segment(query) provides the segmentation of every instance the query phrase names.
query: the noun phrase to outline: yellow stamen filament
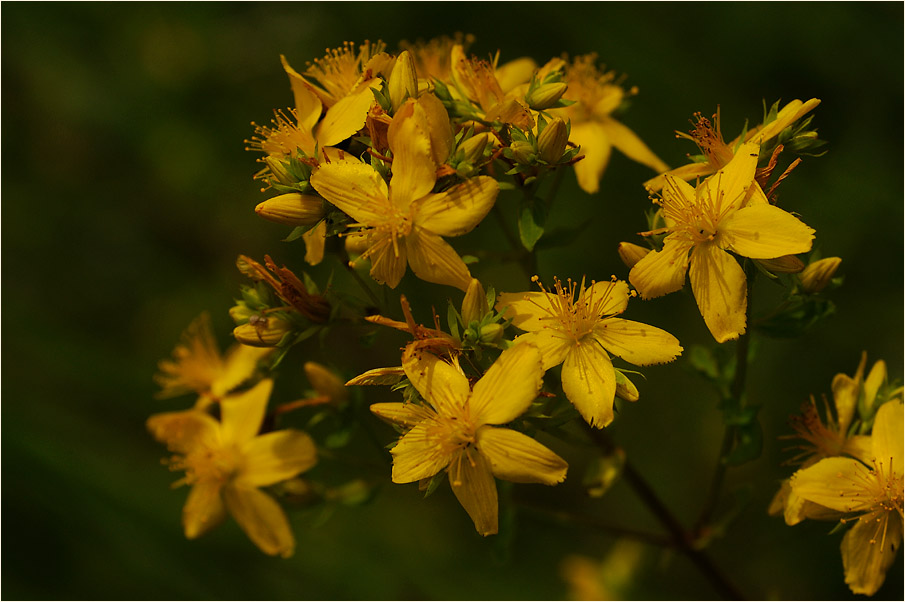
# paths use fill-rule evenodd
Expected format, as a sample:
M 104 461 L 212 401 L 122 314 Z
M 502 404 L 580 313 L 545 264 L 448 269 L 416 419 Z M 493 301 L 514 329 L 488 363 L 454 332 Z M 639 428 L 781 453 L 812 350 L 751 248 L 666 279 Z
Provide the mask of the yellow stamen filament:
M 674 222 L 674 226 L 668 226 L 667 231 L 686 235 L 695 245 L 714 240 L 718 233 L 720 224 L 737 209 L 735 199 L 727 199 L 721 185 L 722 173 L 718 173 L 715 187 L 698 188 L 698 193 L 694 199 L 687 198 L 674 180 L 667 178 L 663 193 L 660 198 L 653 201 L 660 206 L 665 220 Z M 711 193 L 715 188 L 716 194 Z
M 271 120 L 272 126 L 262 126 L 252 122 L 255 129 L 255 135 L 249 140 L 244 141 L 248 145 L 245 150 L 260 151 L 272 156 L 277 155 L 289 156 L 295 153 L 297 149 L 301 149 L 305 152 L 313 151 L 314 139 L 311 133 L 302 131 L 298 125 L 298 116 L 295 109 L 275 110 L 275 118 Z

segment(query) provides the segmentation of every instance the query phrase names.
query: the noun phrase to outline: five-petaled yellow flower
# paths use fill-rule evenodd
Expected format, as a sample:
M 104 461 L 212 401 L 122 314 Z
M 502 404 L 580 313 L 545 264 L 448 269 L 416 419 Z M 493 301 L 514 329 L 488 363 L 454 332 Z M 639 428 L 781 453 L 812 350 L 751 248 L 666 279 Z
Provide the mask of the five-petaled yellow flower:
M 666 184 L 666 175 L 687 181 L 711 175 L 726 166 L 734 157 L 743 141 L 737 138 L 729 143 L 725 143 L 721 130 L 719 107 L 715 116 L 715 124 L 698 112 L 692 133 L 676 132 L 678 137 L 690 139 L 698 146 L 704 158 L 703 162 L 693 162 L 668 171 L 649 180 L 644 183 L 645 188 L 655 192 L 660 190 Z M 781 132 L 820 104 L 820 99 L 813 98 L 805 102 L 797 99 L 785 105 L 777 114 L 775 119 L 750 130 L 746 133 L 744 142 L 754 142 L 761 144 L 778 136 Z
M 607 166 L 614 147 L 633 160 L 649 167 L 660 173 L 670 168 L 651 151 L 633 131 L 612 117 L 612 113 L 620 106 L 626 94 L 625 90 L 617 83 L 613 72 L 600 73 L 596 66 L 597 55 L 590 54 L 577 57 L 566 68 L 566 81 L 568 87 L 563 99 L 575 101 L 572 105 L 558 110 L 566 121 L 571 120 L 571 130 L 570 141 L 579 146 L 584 159 L 576 163 L 574 167 L 579 186 L 587 193 L 596 193 L 599 189 L 599 182 Z M 543 69 L 548 70 L 562 64 L 562 60 L 554 59 Z
M 393 456 L 392 480 L 396 483 L 409 483 L 431 478 L 442 470 L 447 470 L 452 490 L 473 521 L 478 532 L 486 536 L 498 532 L 498 504 L 495 477 L 514 482 L 554 485 L 564 480 L 568 467 L 565 461 L 549 449 L 527 436 L 514 430 L 494 426 L 510 422 L 526 411 L 541 389 L 543 372 L 540 354 L 533 345 L 519 345 L 504 352 L 472 389 L 466 376 L 457 368 L 428 353 L 414 350 L 407 351 L 403 364 L 405 374 L 427 403 L 381 403 L 370 406 L 375 414 L 408 429 L 391 452 Z
M 196 407 L 202 409 L 252 378 L 258 370 L 259 362 L 273 353 L 273 349 L 259 348 L 238 344 L 233 346 L 223 358 L 220 353 L 210 325 L 210 315 L 204 313 L 191 323 L 183 333 L 179 344 L 173 349 L 173 360 L 161 360 L 158 365 L 159 372 L 153 378 L 162 389 L 155 397 L 165 399 L 191 392 L 197 393 L 199 397 Z
M 371 277 L 392 287 L 397 286 L 409 264 L 417 276 L 426 281 L 454 286 L 466 291 L 471 280 L 470 272 L 458 254 L 442 237 L 462 235 L 472 230 L 492 208 L 499 190 L 495 179 L 478 175 L 437 194 L 432 192 L 437 179 L 437 166 L 432 150 L 428 112 L 440 101 L 426 93 L 416 101 L 411 99 L 397 111 L 389 130 L 389 144 L 393 152 L 392 175 L 389 188 L 380 173 L 367 164 L 331 163 L 322 165 L 311 177 L 311 183 L 323 197 L 357 221 L 367 235 L 367 248 L 362 257 L 372 260 Z
M 893 562 L 903 537 L 903 460 L 903 403 L 893 400 L 882 405 L 877 412 L 871 436 L 872 450 L 871 460 L 867 465 L 853 458 L 836 457 L 824 459 L 812 466 L 794 473 L 791 481 L 792 491 L 798 496 L 844 515 L 857 514 L 857 522 L 844 536 L 841 547 L 846 582 L 854 593 L 873 595 L 884 583 L 886 572 Z
M 496 305 L 497 311 L 504 311 L 515 326 L 529 332 L 515 339 L 518 344 L 536 345 L 542 354 L 544 371 L 562 363 L 562 388 L 567 397 L 590 425 L 601 428 L 611 423 L 614 417 L 613 406 L 617 389 L 617 378 L 608 352 L 639 366 L 670 362 L 682 353 L 682 347 L 674 336 L 658 328 L 616 317 L 625 311 L 630 296 L 627 284 L 622 281 L 593 282 L 588 288 L 570 281 L 565 289 L 557 279 L 553 290 L 536 292 L 501 294 Z
M 185 477 L 176 483 L 192 485 L 183 512 L 184 534 L 190 539 L 198 537 L 220 523 L 228 510 L 252 541 L 264 552 L 270 555 L 291 556 L 296 544 L 284 511 L 272 497 L 259 489 L 291 478 L 316 464 L 316 448 L 308 435 L 300 431 L 289 429 L 258 435 L 274 381 L 267 379 L 245 392 L 228 396 L 220 401 L 221 418 L 219 422 L 206 412 L 198 410 L 157 414 L 148 419 L 147 425 L 152 434 L 175 454 L 170 463 L 172 469 L 185 470 Z
M 680 290 L 684 285 L 686 271 L 690 273 L 691 285 L 698 306 L 711 333 L 719 343 L 736 338 L 746 330 L 747 285 L 744 270 L 727 251 L 753 259 L 770 259 L 792 254 L 807 252 L 811 249 L 814 231 L 792 215 L 769 203 L 754 179 L 759 147 L 757 143 L 746 143 L 726 166 L 694 188 L 679 178 L 666 175 L 666 184 L 658 201 L 666 227 L 645 234 L 667 233 L 662 250 L 649 253 L 634 265 L 628 279 L 646 300 Z

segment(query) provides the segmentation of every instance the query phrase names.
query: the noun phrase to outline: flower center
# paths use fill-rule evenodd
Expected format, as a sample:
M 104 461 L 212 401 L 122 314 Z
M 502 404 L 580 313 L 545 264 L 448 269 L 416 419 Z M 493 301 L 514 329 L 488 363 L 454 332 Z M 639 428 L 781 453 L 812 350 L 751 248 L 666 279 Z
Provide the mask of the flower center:
M 709 164 L 715 169 L 721 169 L 733 159 L 734 153 L 730 147 L 725 143 L 721 131 L 719 106 L 716 113 L 713 117 L 715 122 L 715 128 L 710 120 L 706 118 L 699 112 L 693 114 L 696 121 L 692 121 L 693 128 L 688 134 L 678 133 L 678 137 L 683 137 L 692 140 L 706 157 Z
M 192 450 L 183 456 L 173 456 L 170 465 L 172 470 L 183 469 L 186 474 L 184 480 L 179 484 L 193 484 L 197 482 L 214 482 L 225 484 L 238 470 L 241 458 L 239 451 L 234 445 L 214 448 L 202 445 Z
M 721 187 L 722 172 L 715 174 L 716 186 L 699 185 L 694 198 L 688 198 L 677 183 L 668 178 L 659 199 L 655 199 L 654 203 L 660 206 L 664 218 L 668 224 L 671 220 L 675 224 L 668 227 L 668 231 L 682 233 L 689 237 L 695 245 L 714 240 L 717 237 L 720 223 L 735 209 L 735 203 L 728 201 Z
M 538 276 L 531 278 L 548 297 L 549 307 L 544 304 L 534 303 L 548 314 L 540 320 L 547 322 L 544 327 L 553 329 L 564 337 L 573 340 L 576 344 L 593 331 L 594 326 L 604 317 L 604 312 L 610 296 L 611 286 L 603 290 L 594 286 L 596 282 L 592 280 L 591 286 L 586 288 L 584 278 L 578 283 L 568 278 L 565 287 L 559 278 L 554 278 L 554 286 L 552 290 L 545 289 Z
M 245 141 L 247 145 L 246 150 L 261 151 L 270 156 L 276 155 L 291 156 L 299 149 L 309 155 L 314 152 L 315 140 L 310 132 L 305 132 L 299 129 L 296 109 L 288 109 L 288 114 L 281 110 L 275 112 L 275 118 L 271 120 L 272 126 L 261 126 L 251 122 L 255 129 L 255 135 L 249 140 Z
M 341 48 L 327 50 L 327 54 L 321 59 L 315 59 L 313 64 L 309 63 L 306 74 L 316 79 L 332 98 L 334 103 L 344 97 L 354 88 L 360 77 L 362 65 L 366 64 L 371 57 L 384 50 L 384 45 L 380 42 L 373 45 L 366 40 L 356 51 L 355 43 L 346 41 Z

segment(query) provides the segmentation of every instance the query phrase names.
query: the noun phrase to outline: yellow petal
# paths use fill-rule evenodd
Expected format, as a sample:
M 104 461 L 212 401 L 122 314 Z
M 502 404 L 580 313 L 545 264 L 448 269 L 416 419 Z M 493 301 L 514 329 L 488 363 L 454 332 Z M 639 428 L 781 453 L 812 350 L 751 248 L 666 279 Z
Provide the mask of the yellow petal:
M 519 85 L 529 82 L 537 69 L 537 65 L 534 60 L 529 57 L 520 57 L 504 64 L 497 68 L 494 73 L 502 91 L 507 92 Z
M 630 295 L 628 284 L 620 280 L 613 281 L 606 280 L 604 281 L 596 282 L 582 292 L 578 302 L 586 305 L 599 317 L 616 315 L 624 312 L 627 307 Z
M 302 238 L 305 244 L 306 250 L 304 259 L 310 265 L 318 265 L 323 259 L 326 239 L 327 221 L 323 221 L 303 234 Z
M 460 370 L 430 353 L 422 351 L 416 351 L 404 356 L 403 367 L 411 383 L 422 396 L 426 400 L 438 411 L 445 414 L 455 413 L 449 408 L 460 408 L 464 406 L 470 394 L 468 379 Z
M 756 259 L 770 259 L 786 255 L 810 251 L 815 231 L 787 212 L 773 205 L 756 204 L 745 207 L 736 212 L 718 226 L 721 247 L 728 248 L 740 255 Z
M 392 234 L 376 233 L 372 231 L 368 240 L 370 244 L 367 250 L 367 255 L 372 264 L 370 275 L 377 283 L 384 284 L 394 289 L 399 283 L 405 273 L 407 265 L 407 252 L 406 237 L 394 238 Z
M 375 99 L 371 90 L 371 86 L 379 83 L 378 79 L 373 79 L 360 85 L 351 93 L 329 108 L 315 130 L 315 134 L 319 147 L 333 146 L 352 137 L 364 127 L 367 115 Z
M 635 133 L 623 124 L 611 118 L 603 118 L 600 123 L 610 143 L 629 158 L 658 172 L 666 172 L 670 167 L 652 152 Z
M 616 318 L 609 318 L 601 321 L 594 327 L 594 333 L 601 345 L 609 352 L 620 357 L 633 364 L 641 366 L 671 362 L 681 353 L 683 349 L 676 338 L 666 331 L 642 323 Z
M 804 103 L 797 99 L 790 102 L 786 105 L 778 112 L 775 120 L 767 124 L 755 133 L 751 140 L 762 143 L 780 134 L 782 130 L 789 126 L 814 108 L 820 104 L 820 100 L 815 98 Z
M 358 163 L 344 162 L 323 164 L 312 174 L 310 181 L 316 190 L 331 203 L 360 223 L 368 225 L 382 224 L 385 220 L 385 216 L 390 209 L 387 186 L 380 174 L 369 165 Z
M 700 311 L 710 332 L 719 343 L 738 338 L 746 329 L 747 286 L 744 271 L 733 257 L 712 243 L 695 246 L 691 256 L 689 270 L 692 289 Z
M 664 241 L 663 249 L 659 251 L 653 251 L 637 262 L 630 272 L 629 281 L 638 291 L 643 299 L 655 298 L 679 290 L 684 286 L 689 260 L 688 254 L 692 246 L 692 242 L 676 235 L 668 235 Z
M 887 379 L 887 371 L 885 362 L 879 359 L 872 367 L 864 381 L 863 387 L 864 399 L 868 407 L 872 407 L 880 388 Z
M 873 491 L 877 486 L 877 480 L 866 466 L 855 459 L 839 457 L 826 458 L 807 468 L 799 470 L 791 478 L 792 489 L 795 494 L 805 499 L 834 510 L 842 512 L 855 512 L 869 510 L 875 502 Z
M 217 377 L 211 386 L 211 394 L 216 397 L 221 397 L 251 378 L 257 371 L 259 363 L 264 360 L 274 352 L 274 348 L 262 348 L 238 344 L 232 347 L 228 352 L 225 359 L 225 365 L 222 374 Z
M 526 410 L 537 396 L 542 386 L 543 369 L 540 353 L 535 346 L 528 344 L 518 344 L 504 351 L 475 385 L 470 402 L 471 414 L 478 424 L 502 424 L 512 421 Z
M 832 382 L 832 388 L 840 432 L 845 433 L 847 431 L 855 412 L 860 391 L 860 383 L 848 376 L 840 373 L 835 376 Z
M 485 121 L 498 121 L 507 124 L 513 125 L 523 130 L 529 130 L 533 128 L 535 124 L 534 119 L 529 109 L 522 101 L 512 98 L 508 98 L 496 104 L 488 110 L 485 116 Z
M 543 445 L 526 435 L 510 429 L 485 426 L 477 430 L 477 448 L 489 462 L 493 475 L 501 479 L 519 483 L 539 483 L 549 485 L 554 485 L 565 480 L 568 465 L 563 459 Z
M 219 446 L 220 434 L 220 424 L 211 416 L 205 412 L 194 410 L 161 413 L 153 415 L 148 419 L 146 425 L 149 431 L 156 440 L 167 445 L 170 451 L 185 454 L 198 445 L 210 448 Z
M 419 278 L 428 282 L 453 286 L 465 292 L 471 280 L 471 274 L 466 265 L 455 250 L 438 235 L 415 228 L 406 239 L 408 251 L 408 259 L 413 271 Z
M 740 207 L 747 197 L 751 186 L 753 182 L 758 159 L 759 147 L 757 143 L 748 142 L 742 145 L 728 164 L 706 180 L 696 189 L 699 200 L 699 204 L 703 204 L 702 198 L 713 204 L 719 203 L 721 207 L 733 206 L 736 210 Z
M 884 583 L 886 573 L 894 561 L 901 545 L 903 532 L 902 519 L 896 512 L 879 511 L 862 516 L 843 538 L 841 548 L 846 581 L 853 593 L 871 596 L 875 594 Z
M 581 147 L 581 154 L 585 157 L 573 165 L 579 186 L 582 190 L 589 194 L 598 193 L 600 180 L 610 159 L 612 146 L 603 128 L 599 123 L 592 121 L 580 123 L 572 123 L 570 141 Z
M 480 321 L 489 310 L 485 291 L 479 280 L 473 278 L 470 283 L 462 303 L 461 314 L 465 325 L 467 325 L 474 321 Z
M 229 396 L 221 400 L 221 429 L 223 441 L 227 443 L 243 444 L 255 437 L 261 427 L 273 385 L 273 379 L 264 379 L 247 391 Z
M 217 481 L 199 481 L 192 486 L 182 512 L 182 520 L 185 536 L 189 539 L 195 539 L 221 523 L 225 517 L 226 511 L 221 495 L 221 483 Z
M 432 477 L 449 464 L 451 459 L 449 455 L 443 452 L 435 437 L 432 437 L 432 430 L 424 424 L 419 424 L 407 432 L 391 450 L 393 458 L 392 479 L 393 483 L 409 483 Z
M 498 502 L 496 484 L 488 463 L 481 454 L 473 450 L 466 452 L 460 452 L 449 467 L 449 478 L 452 490 L 460 503 L 472 519 L 476 529 L 483 536 L 494 534 L 498 532 Z
M 223 491 L 227 508 L 247 536 L 266 554 L 288 558 L 294 553 L 295 541 L 284 511 L 272 497 L 258 489 L 235 486 L 227 486 Z
M 702 178 L 715 172 L 715 168 L 709 162 L 695 162 L 670 170 L 647 181 L 642 185 L 647 189 L 653 192 L 656 192 L 662 189 L 666 183 L 666 176 L 674 177 L 686 181 Z
M 290 429 L 270 432 L 254 438 L 245 444 L 241 449 L 244 461 L 234 481 L 238 485 L 253 487 L 268 486 L 293 477 L 311 468 L 317 461 L 315 445 L 309 436 L 301 431 Z
M 416 426 L 431 416 L 431 412 L 423 406 L 413 403 L 386 402 L 373 404 L 370 407 L 371 412 L 386 421 L 406 427 L 412 427 Z
M 616 377 L 611 361 L 604 350 L 592 339 L 587 339 L 579 346 L 573 347 L 565 359 L 562 370 L 562 384 L 563 390 L 569 400 L 591 426 L 601 428 L 610 424 L 614 417 L 613 406 L 616 389 Z
M 322 102 L 315 93 L 311 84 L 291 67 L 285 57 L 281 55 L 281 59 L 284 69 L 289 77 L 295 101 L 296 110 L 300 129 L 310 132 L 318 121 L 322 111 Z
M 487 176 L 476 176 L 442 193 L 428 195 L 418 202 L 413 222 L 426 230 L 442 236 L 460 236 L 470 231 L 479 224 L 492 208 L 499 192 L 498 184 L 494 179 Z
M 433 160 L 427 116 L 423 107 L 410 99 L 395 116 L 388 130 L 388 138 L 390 147 L 393 152 L 392 175 L 390 186 L 390 199 L 396 207 L 404 210 L 413 202 L 427 195 L 432 189 L 436 181 L 436 165 Z
M 885 474 L 892 471 L 898 475 L 900 488 L 902 476 L 905 472 L 903 468 L 903 434 L 903 403 L 897 400 L 892 400 L 882 405 L 876 413 L 872 433 L 874 458 Z M 901 497 L 901 488 L 898 493 Z
M 516 338 L 515 343 L 520 344 L 529 344 L 537 347 L 542 359 L 542 366 L 544 371 L 560 364 L 564 361 L 566 355 L 574 344 L 574 339 L 554 328 L 544 328 L 540 330 L 527 333 Z
M 551 296 L 543 292 L 525 292 L 523 293 L 500 293 L 495 307 L 498 312 L 505 312 L 505 318 L 512 320 L 513 325 L 525 331 L 539 331 L 549 323 L 547 319 L 554 315 Z

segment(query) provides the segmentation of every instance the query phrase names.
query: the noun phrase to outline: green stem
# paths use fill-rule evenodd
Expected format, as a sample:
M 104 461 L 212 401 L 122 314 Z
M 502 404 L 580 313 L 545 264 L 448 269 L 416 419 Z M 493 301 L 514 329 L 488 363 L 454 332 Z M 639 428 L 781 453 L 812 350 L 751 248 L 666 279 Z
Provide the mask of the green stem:
M 607 523 L 590 516 L 572 513 L 519 500 L 514 501 L 521 508 L 533 514 L 550 519 L 558 523 L 581 527 L 589 527 L 620 537 L 626 537 L 654 545 L 665 547 L 672 547 L 674 543 L 672 539 L 658 534 L 639 531 Z
M 381 314 L 385 313 L 383 305 L 371 289 L 358 273 L 354 267 L 350 264 L 348 255 L 338 257 L 340 261 L 358 284 Z
M 689 559 L 723 599 L 744 600 L 743 596 L 728 580 L 704 552 L 693 547 L 693 543 L 681 524 L 660 499 L 650 486 L 627 459 L 622 468 L 622 478 L 629 485 L 667 531 L 677 549 Z M 617 448 L 605 431 L 585 425 L 587 432 L 594 443 L 606 454 L 613 454 Z

